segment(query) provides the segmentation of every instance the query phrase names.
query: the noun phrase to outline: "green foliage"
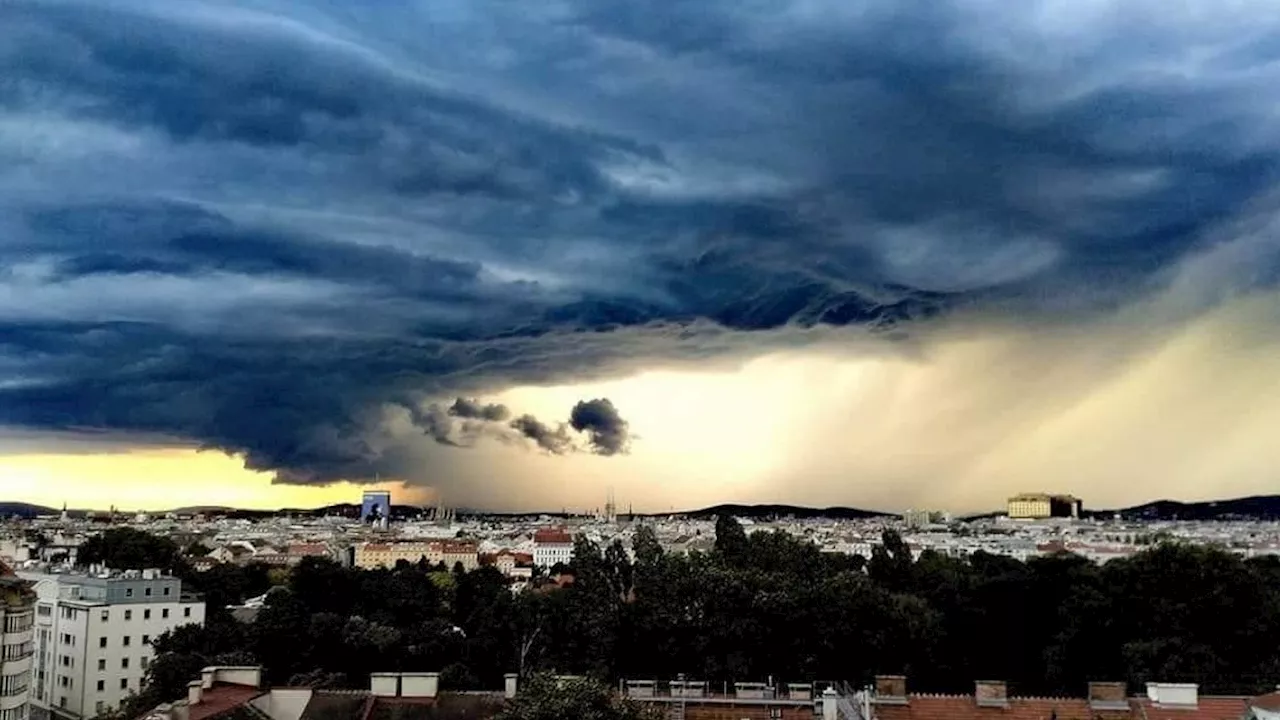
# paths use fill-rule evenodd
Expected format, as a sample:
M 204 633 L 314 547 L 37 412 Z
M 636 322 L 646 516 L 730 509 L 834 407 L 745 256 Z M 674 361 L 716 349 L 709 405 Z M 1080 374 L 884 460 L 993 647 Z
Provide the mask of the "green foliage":
M 212 549 L 203 543 L 198 541 L 195 541 L 188 545 L 184 550 L 185 555 L 195 558 L 208 556 Z
M 614 693 L 604 684 L 588 678 L 568 678 L 560 680 L 548 675 L 536 675 L 526 679 L 516 697 L 497 716 L 495 720 L 565 720 L 571 718 L 575 720 L 660 720 L 660 713 Z
M 1249 693 L 1268 688 L 1280 671 L 1280 559 L 1241 559 L 1222 550 L 1163 541 L 1131 558 L 1099 566 L 1068 553 L 1026 561 L 980 553 L 963 559 L 926 551 L 916 561 L 902 538 L 889 531 L 869 561 L 820 552 L 814 544 L 776 531 L 747 534 L 731 517 L 719 520 L 715 551 L 681 555 L 665 553 L 650 528 L 639 527 L 633 540 L 634 560 L 618 542 L 602 547 L 584 538 L 574 544 L 574 584 L 512 594 L 504 577 L 490 567 L 461 574 L 417 563 L 367 572 L 311 557 L 296 566 L 250 625 L 210 611 L 208 628 L 178 630 L 159 639 L 145 698 L 174 699 L 199 667 L 225 657 L 264 664 L 273 684 L 297 678 L 327 686 L 365 687 L 370 671 L 439 670 L 444 688 L 502 687 L 502 674 L 514 671 L 529 679 L 545 672 L 591 676 L 608 683 L 621 677 L 670 678 L 679 673 L 705 680 L 869 680 L 873 674 L 904 672 L 919 691 L 968 691 L 976 677 L 1006 678 L 1014 692 L 1045 695 L 1077 694 L 1093 679 L 1193 681 L 1207 692 Z M 263 592 L 273 580 L 263 568 L 223 566 L 191 578 L 196 587 L 221 602 Z M 554 699 L 538 699 L 536 679 L 510 720 L 567 711 Z M 594 688 L 580 693 L 588 712 L 606 712 Z
M 157 568 L 176 574 L 187 567 L 180 548 L 170 539 L 132 528 L 122 527 L 109 529 L 88 539 L 78 548 L 77 561 L 83 565 L 104 564 L 113 570 Z

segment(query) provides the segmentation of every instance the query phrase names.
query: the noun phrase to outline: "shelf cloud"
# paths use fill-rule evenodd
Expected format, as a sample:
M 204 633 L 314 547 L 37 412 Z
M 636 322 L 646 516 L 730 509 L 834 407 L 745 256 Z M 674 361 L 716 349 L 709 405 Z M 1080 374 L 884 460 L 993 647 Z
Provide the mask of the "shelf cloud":
M 610 400 L 586 397 L 552 421 L 484 399 L 513 386 L 574 382 L 652 367 L 742 357 L 819 338 L 866 336 L 876 352 L 912 354 L 936 335 L 981 337 L 994 326 L 1098 328 L 1131 307 L 1171 334 L 1238 296 L 1275 289 L 1280 246 L 1273 228 L 1280 145 L 1271 98 L 1280 70 L 1271 6 L 1243 0 L 1226 12 L 1140 1 L 991 3 L 984 0 L 759 3 L 679 0 L 640 8 L 618 0 L 551 0 L 534 5 L 452 0 L 372 4 L 357 11 L 323 0 L 144 3 L 125 0 L 18 0 L 0 5 L 0 354 L 0 424 L 31 433 L 88 428 L 122 437 L 171 437 L 233 454 L 288 483 L 412 475 L 422 457 L 400 446 L 403 426 L 438 446 L 438 463 L 461 463 L 445 448 L 519 442 L 551 454 L 623 455 L 644 444 Z

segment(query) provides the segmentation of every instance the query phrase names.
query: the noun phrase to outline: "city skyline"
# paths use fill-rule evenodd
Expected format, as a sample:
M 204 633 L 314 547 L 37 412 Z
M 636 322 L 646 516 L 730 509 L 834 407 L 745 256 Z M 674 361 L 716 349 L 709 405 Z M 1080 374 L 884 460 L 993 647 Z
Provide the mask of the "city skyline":
M 595 506 L 608 488 L 641 511 L 741 502 L 984 512 L 1016 493 L 1043 487 L 1084 497 L 1095 508 L 1270 493 L 1280 461 L 1280 249 L 1276 192 L 1280 155 L 1270 98 L 1280 63 L 1268 37 L 1280 20 L 1248 0 L 1229 13 L 1141 2 L 1029 2 L 1010 9 L 975 0 L 904 6 L 897 2 L 671 3 L 639 15 L 623 2 L 558 0 L 536 7 L 456 1 L 344 7 L 320 0 L 151 3 L 134 0 L 23 0 L 0 8 L 0 75 L 12 79 L 0 97 L 0 498 L 46 504 L 317 506 L 356 496 L 366 487 L 498 511 Z

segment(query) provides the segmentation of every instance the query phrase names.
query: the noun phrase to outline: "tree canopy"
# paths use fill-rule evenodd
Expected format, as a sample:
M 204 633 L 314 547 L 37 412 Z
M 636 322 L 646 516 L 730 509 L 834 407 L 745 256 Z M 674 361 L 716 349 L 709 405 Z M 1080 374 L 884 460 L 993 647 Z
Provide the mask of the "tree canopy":
M 670 679 L 681 673 L 706 681 L 837 680 L 861 683 L 880 673 L 906 673 L 917 691 L 966 692 L 976 677 L 1006 679 L 1013 693 L 1041 695 L 1080 694 L 1089 680 L 1126 680 L 1135 688 L 1150 680 L 1199 682 L 1205 692 L 1252 693 L 1271 688 L 1280 666 L 1280 559 L 1245 559 L 1224 550 L 1165 541 L 1101 566 L 1069 553 L 1021 561 L 980 552 L 963 559 L 926 551 L 917 560 L 897 533 L 887 531 L 870 559 L 821 552 L 815 544 L 780 532 L 746 532 L 731 518 L 724 518 L 713 552 L 665 553 L 648 527 L 636 530 L 631 553 L 618 541 L 603 547 L 579 537 L 572 561 L 574 583 L 512 593 L 505 578 L 492 567 L 460 573 L 422 563 L 365 571 L 310 557 L 294 568 L 252 624 L 240 624 L 212 607 L 262 593 L 271 582 L 265 568 L 219 565 L 204 573 L 189 573 L 192 585 L 212 599 L 207 628 L 177 631 L 157 641 L 148 697 L 177 698 L 198 666 L 226 657 L 264 665 L 273 684 L 302 680 L 340 687 L 366 687 L 370 671 L 440 671 L 445 688 L 500 688 L 504 673 L 587 675 L 611 684 L 620 678 Z M 89 555 L 135 564 L 153 544 L 130 533 L 107 536 Z M 121 540 L 132 550 L 110 547 Z

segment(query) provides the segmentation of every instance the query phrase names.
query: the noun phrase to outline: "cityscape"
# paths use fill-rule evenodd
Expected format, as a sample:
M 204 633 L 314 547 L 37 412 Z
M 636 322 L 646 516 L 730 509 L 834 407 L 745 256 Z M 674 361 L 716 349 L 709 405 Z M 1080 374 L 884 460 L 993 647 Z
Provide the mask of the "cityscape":
M 260 663 L 210 664 L 166 697 L 149 694 L 160 681 L 152 666 L 185 627 L 225 623 L 249 628 L 292 590 L 290 575 L 327 566 L 380 578 L 379 583 L 420 568 L 431 583 L 483 575 L 510 598 L 537 599 L 575 592 L 591 577 L 582 571 L 584 549 L 623 549 L 618 560 L 635 573 L 653 557 L 715 558 L 731 554 L 726 527 L 760 544 L 754 552 L 782 553 L 783 562 L 806 562 L 801 558 L 842 558 L 831 565 L 875 578 L 887 572 L 876 564 L 988 563 L 1003 557 L 1018 567 L 1073 558 L 1095 567 L 1138 562 L 1144 554 L 1200 548 L 1274 571 L 1280 568 L 1280 519 L 1232 516 L 1198 519 L 1134 517 L 1134 511 L 1093 512 L 1071 495 L 1042 492 L 1009 496 L 1005 511 L 961 519 L 937 510 L 909 510 L 897 515 L 847 509 L 736 507 L 738 518 L 717 509 L 645 516 L 620 511 L 611 490 L 594 514 L 505 516 L 396 504 L 392 493 L 377 489 L 352 502 L 303 515 L 200 508 L 157 513 L 38 509 L 28 505 L 0 526 L 0 549 L 5 595 L 5 710 L 22 707 L 29 718 L 75 720 L 144 714 L 176 720 L 221 716 L 234 711 L 284 718 L 292 711 L 339 713 L 332 705 L 344 698 L 354 718 L 368 702 L 389 708 L 430 701 L 441 717 L 485 717 L 519 696 L 522 678 L 538 687 L 539 677 L 521 666 L 530 646 L 513 647 L 512 663 L 487 679 L 478 674 L 407 669 L 400 661 L 370 671 L 356 689 L 342 689 L 353 678 L 316 669 L 278 685 Z M 1200 684 L 1184 676 L 1147 680 L 1142 695 L 1130 695 L 1132 680 L 1091 680 L 1065 696 L 1017 695 L 1018 680 L 974 680 L 967 696 L 926 673 L 924 692 L 896 665 L 860 678 L 801 677 L 746 679 L 730 674 L 707 680 L 692 672 L 618 678 L 615 689 L 637 709 L 669 718 L 846 718 L 987 717 L 982 709 L 1001 709 L 1001 717 L 1152 718 L 1171 708 L 1179 718 L 1267 718 L 1276 696 L 1238 692 L 1252 680 L 1207 675 Z M 777 558 L 751 557 L 766 570 Z M 767 539 L 785 536 L 789 550 Z M 207 590 L 201 578 L 218 578 Z M 154 711 L 138 705 L 157 700 Z

